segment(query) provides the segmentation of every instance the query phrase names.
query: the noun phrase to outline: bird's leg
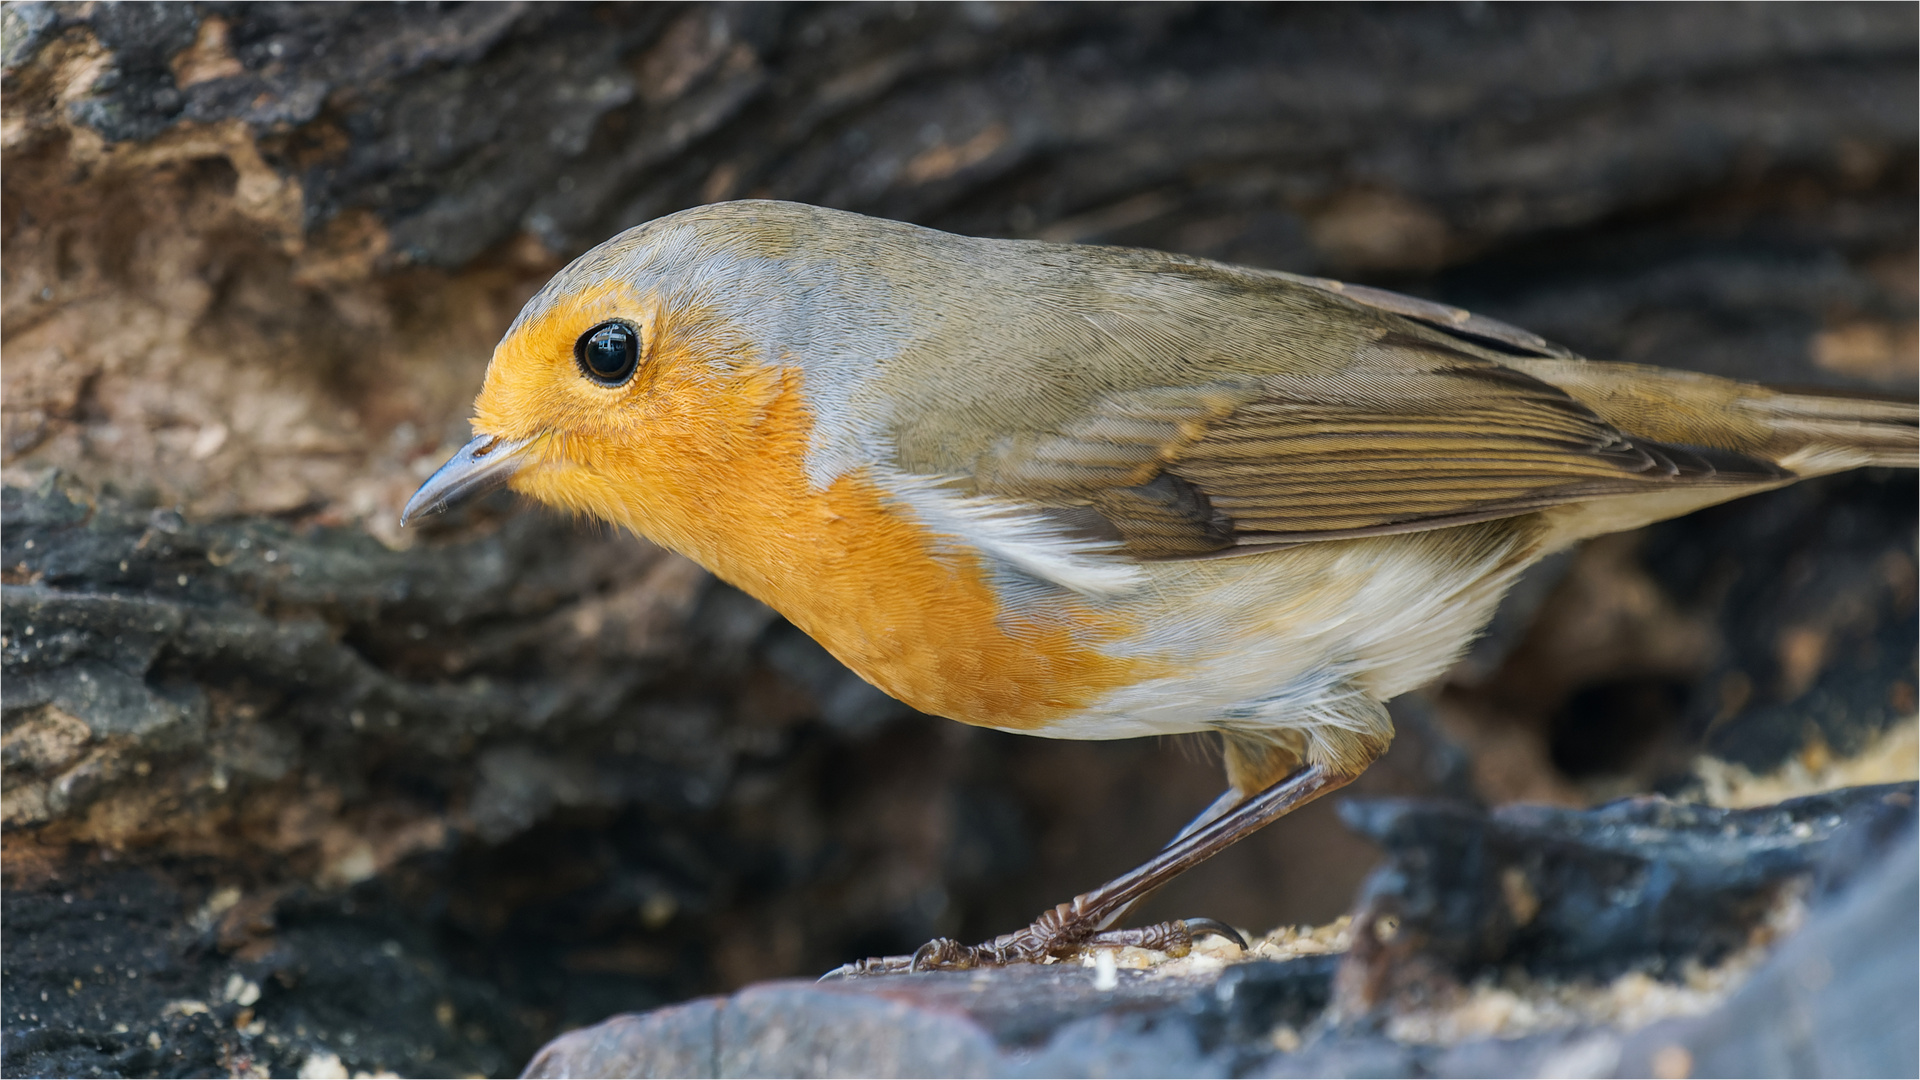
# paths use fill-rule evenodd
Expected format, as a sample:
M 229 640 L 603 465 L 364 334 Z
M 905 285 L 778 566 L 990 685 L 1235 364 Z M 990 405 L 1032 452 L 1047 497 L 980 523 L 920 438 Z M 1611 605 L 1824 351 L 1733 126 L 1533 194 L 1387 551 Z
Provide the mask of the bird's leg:
M 1163 849 L 1171 848 L 1192 834 L 1222 817 L 1245 800 L 1245 795 L 1236 787 L 1230 787 L 1226 791 L 1171 838 Z M 1151 893 L 1143 893 L 1108 914 L 1097 929 L 1105 931 L 1124 920 L 1130 911 L 1144 901 Z M 1221 933 L 1245 948 L 1245 944 L 1236 933 Z M 1203 923 L 1224 927 L 1213 920 L 1186 920 L 1191 923 Z
M 861 975 L 1005 965 L 1070 957 L 1087 948 L 1138 946 L 1182 955 L 1190 948 L 1195 933 L 1220 933 L 1228 929 L 1210 920 L 1185 920 L 1126 930 L 1102 930 L 1134 903 L 1181 874 L 1310 800 L 1350 783 L 1355 774 L 1338 772 L 1316 763 L 1300 769 L 1205 824 L 1177 838 L 1141 866 L 1043 914 L 1029 927 L 972 947 L 947 939 L 935 939 L 910 956 L 878 957 L 843 966 L 830 975 Z

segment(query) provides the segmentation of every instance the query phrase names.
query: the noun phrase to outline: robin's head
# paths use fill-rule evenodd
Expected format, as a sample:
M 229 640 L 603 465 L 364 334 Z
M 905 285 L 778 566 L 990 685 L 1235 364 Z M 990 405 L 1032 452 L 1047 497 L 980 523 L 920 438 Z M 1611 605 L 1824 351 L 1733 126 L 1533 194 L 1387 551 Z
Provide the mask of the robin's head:
M 811 439 L 812 419 L 832 412 L 831 430 L 844 442 L 870 426 L 847 414 L 847 403 L 877 364 L 899 353 L 911 331 L 911 304 L 898 303 L 886 264 L 897 260 L 909 227 L 795 204 L 751 201 L 695 208 L 627 231 L 575 260 L 529 301 L 496 348 L 475 406 L 475 438 L 418 491 L 403 514 L 407 523 L 503 483 L 555 504 L 606 514 L 605 489 L 669 484 L 693 470 L 786 440 L 789 453 L 816 453 L 835 439 Z M 774 424 L 774 404 L 785 395 L 807 416 Z

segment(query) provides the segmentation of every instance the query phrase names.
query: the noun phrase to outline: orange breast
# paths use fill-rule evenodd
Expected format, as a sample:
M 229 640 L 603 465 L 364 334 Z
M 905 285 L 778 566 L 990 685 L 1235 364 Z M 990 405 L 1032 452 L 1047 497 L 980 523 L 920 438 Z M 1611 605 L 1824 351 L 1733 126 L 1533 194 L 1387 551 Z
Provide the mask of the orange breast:
M 669 367 L 648 393 L 657 404 L 644 430 L 616 437 L 568 437 L 547 464 L 524 471 L 513 486 L 537 498 L 614 520 L 693 559 L 775 608 L 863 677 L 916 709 L 975 724 L 1032 729 L 1060 720 L 1135 678 L 1136 661 L 1105 655 L 1098 647 L 1130 630 L 1111 614 L 1074 599 L 1040 625 L 1004 610 L 977 557 L 943 544 L 889 504 L 881 490 L 860 471 L 843 476 L 824 491 L 814 489 L 803 468 L 811 422 L 796 372 L 758 367 L 718 393 L 712 383 Z

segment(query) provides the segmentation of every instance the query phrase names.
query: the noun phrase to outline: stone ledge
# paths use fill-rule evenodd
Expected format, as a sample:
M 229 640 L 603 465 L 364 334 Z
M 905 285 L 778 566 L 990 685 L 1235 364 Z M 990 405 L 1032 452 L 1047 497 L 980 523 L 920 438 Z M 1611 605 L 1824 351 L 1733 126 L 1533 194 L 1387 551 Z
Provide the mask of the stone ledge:
M 1490 814 L 1383 800 L 1347 815 L 1388 844 L 1391 857 L 1362 894 L 1357 947 L 1341 954 L 1236 963 L 1171 961 L 1135 971 L 1088 963 L 804 982 L 781 981 L 609 1021 L 556 1038 L 529 1065 L 525 1076 L 1085 1076 L 1476 1075 L 1911 1074 L 1920 1055 L 1904 1017 L 1920 1007 L 1919 863 L 1913 832 L 1913 783 L 1829 792 L 1742 812 L 1638 798 L 1583 813 L 1522 808 Z M 1512 892 L 1487 905 L 1483 879 L 1511 881 L 1498 850 L 1530 833 L 1524 857 L 1548 864 L 1517 919 Z M 1389 909 L 1398 912 L 1391 936 L 1369 930 Z M 1541 917 L 1556 910 L 1591 912 L 1586 921 Z M 1627 879 L 1640 881 L 1637 897 L 1622 894 Z

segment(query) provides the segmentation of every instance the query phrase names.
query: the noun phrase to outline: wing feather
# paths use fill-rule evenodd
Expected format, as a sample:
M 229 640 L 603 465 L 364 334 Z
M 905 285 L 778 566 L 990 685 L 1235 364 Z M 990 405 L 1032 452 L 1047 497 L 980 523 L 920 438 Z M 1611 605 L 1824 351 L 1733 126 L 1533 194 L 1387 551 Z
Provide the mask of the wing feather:
M 1410 330 L 1395 335 L 1376 355 L 1319 377 L 1293 375 L 1243 384 L 1111 393 L 1062 430 L 1007 440 L 979 460 L 974 477 L 978 491 L 1055 507 L 1090 507 L 1111 524 L 1135 558 L 1176 558 L 1221 555 L 1288 544 L 1431 529 L 1521 514 L 1574 501 L 1680 484 L 1750 484 L 1787 475 L 1769 462 L 1724 450 L 1703 451 L 1632 437 L 1554 385 Z

